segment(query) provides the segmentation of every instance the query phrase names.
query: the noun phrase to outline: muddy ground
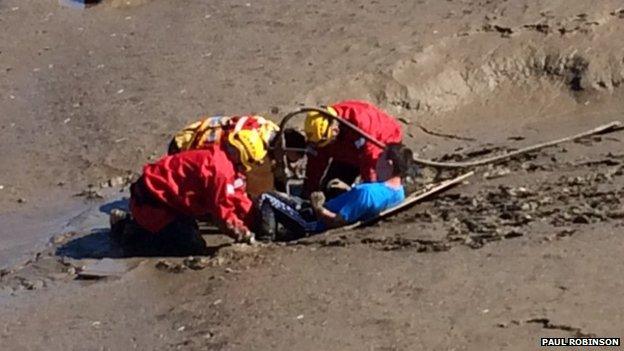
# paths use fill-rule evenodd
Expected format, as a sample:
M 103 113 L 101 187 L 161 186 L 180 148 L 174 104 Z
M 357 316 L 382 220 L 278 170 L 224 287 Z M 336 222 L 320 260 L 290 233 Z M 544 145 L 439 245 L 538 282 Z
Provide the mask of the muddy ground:
M 624 302 L 622 277 L 622 227 L 624 223 L 623 132 L 597 136 L 543 150 L 494 167 L 481 167 L 469 181 L 374 226 L 284 245 L 243 246 L 215 234 L 204 237 L 215 252 L 207 257 L 125 257 L 107 240 L 105 211 L 123 202 L 125 179 L 162 153 L 172 130 L 202 114 L 261 112 L 276 119 L 302 104 L 326 103 L 344 98 L 361 98 L 373 101 L 403 120 L 408 142 L 423 158 L 455 160 L 486 156 L 583 131 L 621 117 L 624 70 L 624 9 L 620 1 L 458 1 L 292 1 L 169 2 L 162 0 L 112 0 L 84 11 L 61 6 L 55 1 L 5 0 L 0 3 L 0 252 L 4 266 L 0 274 L 0 346 L 12 350 L 168 350 L 172 349 L 275 350 L 434 350 L 536 349 L 540 336 L 622 336 Z M 108 279 L 85 279 L 80 271 L 106 272 Z

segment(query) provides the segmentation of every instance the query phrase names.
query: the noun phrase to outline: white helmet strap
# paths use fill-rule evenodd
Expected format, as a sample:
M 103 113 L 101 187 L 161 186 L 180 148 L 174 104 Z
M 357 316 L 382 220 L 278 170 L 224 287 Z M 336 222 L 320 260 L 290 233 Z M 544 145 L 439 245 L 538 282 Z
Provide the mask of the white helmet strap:
M 246 117 L 241 117 L 237 123 L 236 124 L 234 128 L 234 132 L 238 132 L 238 131 L 242 130 L 243 127 L 246 122 L 247 122 L 248 118 L 248 117 L 244 116 Z

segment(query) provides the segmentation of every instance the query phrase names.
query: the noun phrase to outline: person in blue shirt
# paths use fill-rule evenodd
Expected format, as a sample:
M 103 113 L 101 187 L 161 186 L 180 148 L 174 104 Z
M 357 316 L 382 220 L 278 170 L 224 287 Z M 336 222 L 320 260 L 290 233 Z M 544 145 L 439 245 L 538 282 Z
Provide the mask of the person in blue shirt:
M 311 233 L 315 233 L 361 221 L 372 219 L 383 211 L 402 202 L 405 197 L 405 191 L 403 185 L 403 178 L 414 168 L 412 151 L 408 148 L 401 144 L 389 144 L 377 161 L 376 170 L 379 181 L 359 184 L 342 194 L 328 201 L 322 192 L 315 192 L 311 194 L 309 204 L 303 200 L 277 193 L 265 193 L 260 196 L 258 204 L 260 215 L 260 222 L 256 229 L 257 238 L 261 240 L 294 239 Z

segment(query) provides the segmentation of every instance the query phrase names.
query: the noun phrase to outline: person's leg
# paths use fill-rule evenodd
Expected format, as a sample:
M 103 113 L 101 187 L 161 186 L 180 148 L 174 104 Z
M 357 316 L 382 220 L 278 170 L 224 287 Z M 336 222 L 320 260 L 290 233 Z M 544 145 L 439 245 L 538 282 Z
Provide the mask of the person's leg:
M 308 232 L 313 231 L 316 227 L 316 222 L 305 217 L 299 212 L 305 209 L 304 203 L 300 200 L 295 198 L 288 198 L 281 194 L 273 193 L 264 193 L 259 197 L 260 219 L 260 224 L 257 230 L 259 240 L 291 240 L 303 236 Z M 282 225 L 287 231 L 286 236 L 282 237 L 278 230 L 278 225 Z
M 122 247 L 125 255 L 141 255 L 141 256 L 158 254 L 154 250 L 155 242 L 159 233 L 176 218 L 174 214 L 166 208 L 150 204 L 143 201 L 138 201 L 133 191 L 129 205 L 131 213 L 116 209 L 112 211 L 110 217 L 111 231 L 110 233 L 111 239 Z M 134 189 L 136 183 L 132 185 Z
M 166 255 L 180 256 L 197 255 L 203 255 L 207 251 L 205 242 L 201 236 L 197 222 L 195 219 L 188 217 L 178 217 L 157 234 L 155 235 L 154 246 L 161 254 Z
M 264 194 L 263 194 L 258 198 L 257 210 L 258 208 L 255 228 L 252 230 L 256 233 L 256 240 L 269 242 L 270 241 L 275 241 L 277 236 L 277 224 L 273 207 Z
M 128 254 L 139 255 L 149 255 L 151 251 L 152 242 L 155 235 L 139 225 L 134 219 L 130 217 L 125 226 L 119 242 L 124 249 L 124 252 Z
M 115 209 L 111 211 L 110 220 L 111 229 L 110 234 L 111 240 L 119 246 L 123 251 L 124 256 L 145 256 L 154 255 L 153 245 L 152 243 L 155 235 L 139 225 L 133 218 L 131 214 L 119 209 Z
M 112 240 L 121 245 L 125 245 L 139 241 L 148 231 L 144 229 L 133 219 L 131 214 L 119 209 L 113 209 L 110 214 L 109 219 L 111 228 L 110 232 L 110 236 Z
M 124 232 L 125 228 L 130 220 L 130 214 L 127 212 L 116 208 L 111 210 L 109 217 L 110 228 L 110 232 L 109 234 L 111 238 L 114 242 L 120 243 Z

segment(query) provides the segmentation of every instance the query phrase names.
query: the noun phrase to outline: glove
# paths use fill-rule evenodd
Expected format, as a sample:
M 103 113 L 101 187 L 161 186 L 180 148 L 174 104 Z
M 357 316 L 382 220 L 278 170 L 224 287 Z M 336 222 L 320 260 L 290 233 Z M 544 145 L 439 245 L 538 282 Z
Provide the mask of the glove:
M 324 193 L 319 191 L 315 191 L 317 192 L 313 192 L 310 196 L 310 200 L 312 208 L 318 211 L 318 210 L 322 209 L 324 204 L 326 200 Z
M 255 242 L 255 235 L 248 229 L 244 227 L 235 227 L 229 224 L 227 225 L 228 235 L 238 243 L 246 243 L 251 244 Z
M 251 245 L 255 244 L 256 242 L 254 233 L 248 230 L 247 230 L 243 236 L 238 241 L 239 243 L 243 243 Z

